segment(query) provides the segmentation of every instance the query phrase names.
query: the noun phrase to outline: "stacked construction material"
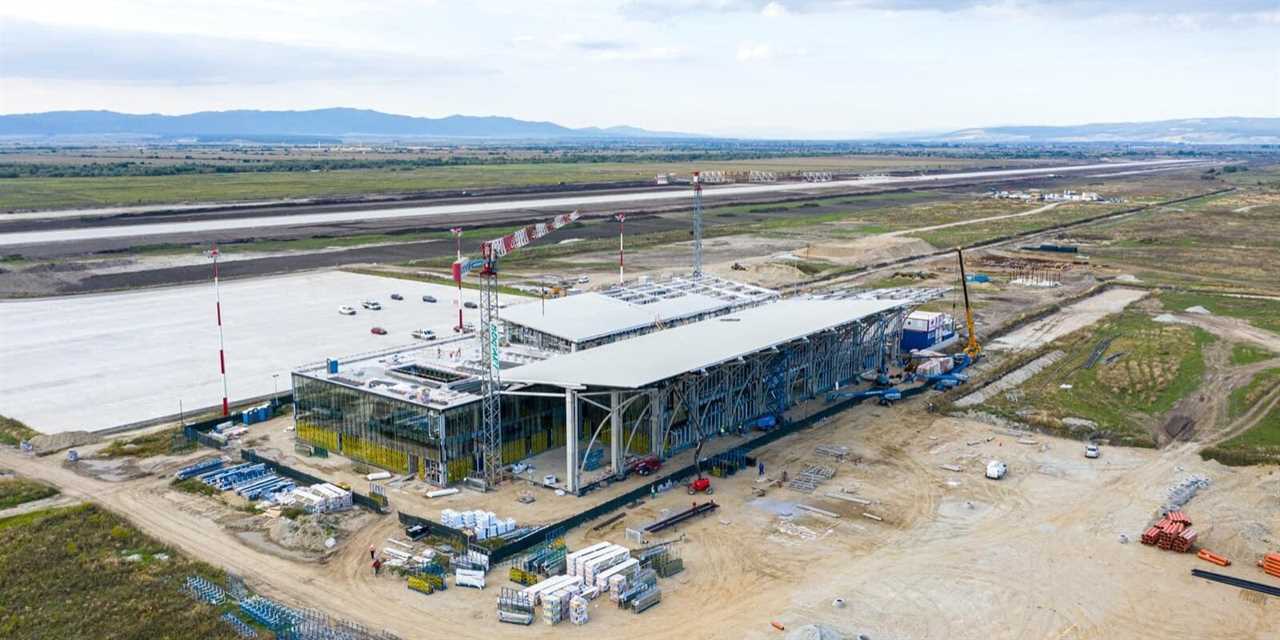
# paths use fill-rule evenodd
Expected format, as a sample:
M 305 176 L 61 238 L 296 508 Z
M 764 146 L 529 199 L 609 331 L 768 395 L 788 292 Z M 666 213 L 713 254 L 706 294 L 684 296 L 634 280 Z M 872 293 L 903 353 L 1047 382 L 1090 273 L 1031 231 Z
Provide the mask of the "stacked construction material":
M 1280 553 L 1268 553 L 1260 564 L 1265 572 L 1273 577 L 1280 578 Z
M 631 559 L 630 550 L 619 545 L 611 545 L 611 546 L 593 555 L 578 560 L 580 567 L 578 573 L 588 585 L 597 585 L 600 574 Z
M 324 513 L 342 511 L 353 508 L 353 497 L 351 492 L 329 483 L 324 483 L 307 487 L 296 487 L 287 492 L 277 495 L 274 501 L 283 506 L 299 506 L 309 513 Z
M 184 480 L 200 474 L 216 470 L 222 468 L 225 461 L 220 457 L 213 457 L 201 461 L 181 469 L 174 475 L 177 480 Z
M 516 524 L 514 518 L 498 519 L 494 513 L 480 510 L 466 511 L 456 511 L 452 509 L 444 509 L 441 513 L 441 524 L 456 529 L 467 529 L 473 531 L 477 539 L 485 539 L 500 536 L 516 529 Z
M 1190 519 L 1181 511 L 1173 511 L 1168 513 L 1155 524 L 1144 532 L 1141 537 L 1142 544 L 1149 545 L 1154 545 L 1164 550 L 1170 550 L 1178 552 L 1186 552 L 1190 550 L 1197 537 L 1197 532 L 1192 528 Z
M 597 574 L 594 583 L 595 588 L 604 591 L 610 590 L 615 581 L 614 578 L 618 576 L 623 584 L 626 579 L 640 569 L 640 561 L 635 558 L 630 558 Z
M 587 623 L 589 618 L 588 613 L 588 600 L 580 595 L 574 595 L 569 602 L 569 618 L 572 624 L 579 625 Z
M 546 594 L 553 593 L 569 586 L 579 586 L 583 585 L 583 581 L 581 577 L 575 576 L 554 576 L 522 590 L 521 593 L 528 598 L 531 603 L 535 605 L 542 603 L 543 598 Z

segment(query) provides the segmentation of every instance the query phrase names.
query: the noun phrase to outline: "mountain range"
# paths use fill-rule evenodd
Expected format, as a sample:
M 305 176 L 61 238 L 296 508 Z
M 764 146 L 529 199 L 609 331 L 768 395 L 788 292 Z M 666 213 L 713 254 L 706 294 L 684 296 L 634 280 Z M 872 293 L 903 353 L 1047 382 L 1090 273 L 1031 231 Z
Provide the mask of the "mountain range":
M 550 122 L 521 120 L 507 117 L 454 115 L 441 118 L 414 117 L 353 108 L 330 108 L 304 111 L 273 111 L 253 110 L 207 111 L 175 116 L 155 114 L 128 114 L 109 111 L 58 111 L 28 114 L 0 115 L 0 136 L 83 136 L 126 135 L 171 138 L 223 139 L 240 136 L 257 139 L 265 137 L 327 137 L 334 138 L 379 137 L 527 139 L 624 138 L 689 138 L 704 137 L 685 133 L 650 131 L 630 126 L 571 128 Z
M 1001 143 L 1043 143 L 1047 142 L 1070 143 L 1133 142 L 1181 144 L 1280 144 L 1280 118 L 1220 117 L 1213 118 L 1181 119 L 1145 122 L 1100 123 L 1065 126 L 1005 126 L 965 129 L 938 135 L 908 136 L 914 141 L 990 144 Z
M 441 118 L 413 117 L 362 109 L 334 108 L 302 111 L 273 111 L 253 110 L 207 111 L 182 115 L 128 114 L 109 111 L 60 111 L 26 114 L 0 115 L 0 136 L 13 138 L 110 136 L 215 141 L 234 139 L 263 140 L 299 140 L 381 138 L 491 139 L 496 140 L 654 139 L 692 139 L 712 137 L 693 133 L 654 131 L 629 126 L 570 128 L 551 122 L 521 120 L 507 117 L 454 115 Z M 1139 122 L 1103 123 L 1063 126 L 1002 126 L 964 129 L 943 133 L 911 133 L 874 137 L 880 141 L 973 144 L 1094 143 L 1117 142 L 1184 144 L 1280 144 L 1280 118 L 1223 117 Z

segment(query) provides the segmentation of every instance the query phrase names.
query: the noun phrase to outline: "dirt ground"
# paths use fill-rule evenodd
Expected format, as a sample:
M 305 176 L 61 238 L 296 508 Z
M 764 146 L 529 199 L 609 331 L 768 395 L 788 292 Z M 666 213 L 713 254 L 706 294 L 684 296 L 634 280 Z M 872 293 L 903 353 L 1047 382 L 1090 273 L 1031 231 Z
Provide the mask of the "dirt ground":
M 685 638 L 778 638 L 773 621 L 792 627 L 820 621 L 850 634 L 903 638 L 1118 638 L 1161 634 L 1209 638 L 1275 638 L 1280 631 L 1274 603 L 1191 577 L 1188 570 L 1204 564 L 1191 556 L 1156 550 L 1133 542 L 1154 517 L 1169 487 L 1189 473 L 1203 473 L 1214 482 L 1185 508 L 1201 533 L 1201 544 L 1237 561 L 1224 573 L 1267 580 L 1251 563 L 1262 553 L 1280 546 L 1280 475 L 1267 468 L 1231 468 L 1200 460 L 1192 443 L 1164 450 L 1105 448 L 1101 460 L 1086 460 L 1077 442 L 1034 435 L 1034 446 L 1018 442 L 1027 437 L 972 421 L 928 415 L 916 403 L 891 408 L 861 407 L 761 451 L 769 476 L 817 462 L 836 465 L 836 476 L 812 495 L 772 487 L 763 499 L 751 495 L 755 472 L 715 480 L 717 512 L 660 538 L 679 540 L 687 571 L 662 582 L 663 603 L 638 617 L 597 599 L 586 627 L 503 627 L 493 618 L 496 587 L 506 583 L 494 572 L 485 591 L 454 588 L 427 597 L 407 590 L 399 578 L 371 575 L 366 549 L 401 533 L 394 516 L 373 517 L 325 561 L 304 560 L 261 550 L 198 509 L 181 508 L 157 477 L 109 483 L 79 475 L 46 458 L 28 458 L 7 447 L 0 451 L 0 465 L 59 484 L 68 496 L 95 500 L 133 519 L 143 530 L 189 554 L 242 574 L 254 589 L 293 604 L 315 607 L 411 638 L 570 637 L 666 638 L 677 628 Z M 600 533 L 581 526 L 567 536 L 571 549 L 603 539 L 621 543 L 623 529 L 655 520 L 662 509 L 681 509 L 691 502 L 685 493 L 673 490 L 645 503 Z M 813 454 L 818 443 L 849 446 L 852 460 L 838 464 Z M 982 478 L 982 466 L 993 457 L 1009 463 L 1010 477 L 998 482 Z M 866 507 L 824 496 L 842 490 L 874 502 Z M 835 519 L 796 510 L 797 502 L 841 514 Z M 833 598 L 845 598 L 847 607 L 833 608 Z M 944 471 L 942 464 L 961 466 L 961 472 Z M 864 510 L 884 520 L 861 517 Z

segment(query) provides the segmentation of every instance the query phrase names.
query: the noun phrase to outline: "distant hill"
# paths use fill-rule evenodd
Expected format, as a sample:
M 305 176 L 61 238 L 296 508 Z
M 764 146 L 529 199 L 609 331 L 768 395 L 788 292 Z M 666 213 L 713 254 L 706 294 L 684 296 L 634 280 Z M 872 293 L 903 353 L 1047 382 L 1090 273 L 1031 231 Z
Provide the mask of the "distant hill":
M 306 111 L 268 111 L 254 110 L 210 111 L 174 116 L 154 114 L 128 114 L 109 111 L 60 111 L 30 114 L 0 115 L 0 136 L 135 136 L 226 140 L 241 137 L 248 139 L 349 138 L 365 136 L 392 137 L 522 139 L 621 138 L 699 138 L 696 134 L 651 131 L 627 126 L 604 128 L 592 127 L 575 129 L 548 122 L 526 121 L 507 117 L 454 115 L 442 118 L 413 117 L 352 108 L 332 108 Z
M 1122 142 L 1209 144 L 1280 144 L 1280 118 L 1223 117 L 1128 123 L 1101 123 L 1067 126 L 1007 126 L 965 129 L 939 135 L 921 136 L 915 139 L 927 141 L 961 143 Z

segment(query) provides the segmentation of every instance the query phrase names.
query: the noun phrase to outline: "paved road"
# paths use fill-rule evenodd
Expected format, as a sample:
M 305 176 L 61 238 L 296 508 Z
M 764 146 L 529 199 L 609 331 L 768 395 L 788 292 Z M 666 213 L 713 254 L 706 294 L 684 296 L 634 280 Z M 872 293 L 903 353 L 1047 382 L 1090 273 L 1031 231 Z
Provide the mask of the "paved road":
M 284 214 L 250 218 L 215 219 L 181 222 L 160 222 L 135 225 L 19 232 L 0 234 L 0 246 L 36 244 L 110 238 L 124 238 L 256 228 L 336 224 L 361 221 L 467 215 L 530 209 L 570 209 L 581 206 L 688 200 L 692 194 L 686 190 L 663 190 L 653 192 L 581 195 L 478 203 L 419 206 L 395 209 L 340 211 L 295 215 Z M 881 188 L 933 183 L 942 181 L 998 179 L 1145 167 L 1164 167 L 1196 162 L 1192 160 L 1152 160 L 1128 162 L 1024 169 L 965 172 L 912 176 L 885 176 L 817 183 L 800 183 L 737 185 L 709 188 L 704 192 L 704 199 L 711 200 L 748 195 L 873 187 Z

